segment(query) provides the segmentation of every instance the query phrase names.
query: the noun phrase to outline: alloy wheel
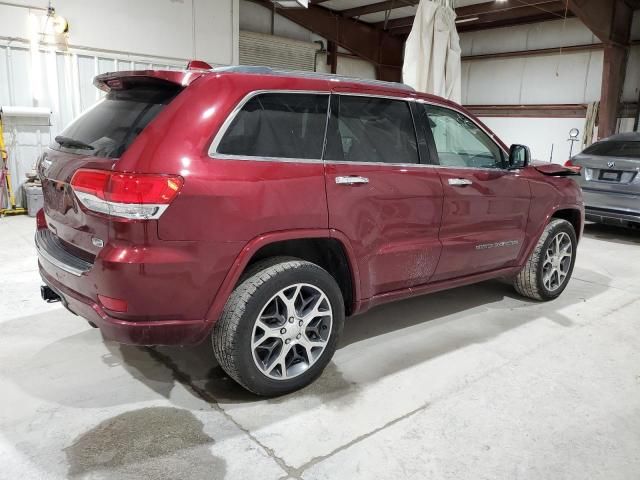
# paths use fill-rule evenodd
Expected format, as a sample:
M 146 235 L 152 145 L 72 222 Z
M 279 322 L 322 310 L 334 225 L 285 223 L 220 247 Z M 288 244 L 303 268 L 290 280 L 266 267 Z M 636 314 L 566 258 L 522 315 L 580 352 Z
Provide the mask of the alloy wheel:
M 562 286 L 567 278 L 571 267 L 573 254 L 573 247 L 570 236 L 565 232 L 559 232 L 552 240 L 546 249 L 544 261 L 542 278 L 545 288 L 551 292 L 556 290 Z
M 331 334 L 333 316 L 330 303 L 326 294 L 316 286 L 300 283 L 283 288 L 264 305 L 254 324 L 251 340 L 251 345 L 254 362 L 262 374 L 270 378 L 280 380 L 288 380 L 301 374 L 307 370 L 320 358 L 326 347 Z

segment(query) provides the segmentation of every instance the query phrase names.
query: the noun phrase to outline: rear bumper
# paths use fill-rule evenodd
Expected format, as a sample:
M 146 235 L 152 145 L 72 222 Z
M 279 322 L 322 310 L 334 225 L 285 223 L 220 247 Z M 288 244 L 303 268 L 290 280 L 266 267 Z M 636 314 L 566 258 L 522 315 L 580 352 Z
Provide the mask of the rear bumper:
M 147 321 L 127 321 L 115 318 L 107 314 L 99 304 L 55 280 L 43 267 L 42 258 L 39 262 L 40 274 L 44 282 L 60 296 L 63 304 L 73 313 L 84 318 L 99 328 L 105 339 L 111 340 L 121 343 L 135 345 L 186 345 L 200 343 L 208 334 L 210 326 L 203 320 L 169 320 Z
M 123 242 L 116 242 L 105 245 L 92 262 L 80 259 L 64 249 L 59 240 L 46 229 L 41 229 L 36 235 L 40 274 L 44 282 L 60 296 L 63 304 L 71 311 L 99 327 L 105 338 L 122 343 L 140 345 L 179 345 L 196 344 L 205 339 L 217 318 L 212 318 L 211 306 L 226 275 L 242 247 L 234 242 L 172 242 L 158 241 L 138 246 Z M 100 299 L 106 297 L 126 302 L 126 311 L 110 310 L 111 305 L 101 303 Z
M 640 195 L 625 193 L 596 191 L 588 188 L 583 188 L 583 193 L 585 205 L 585 216 L 587 220 L 602 222 L 609 220 L 616 222 L 627 222 L 640 223 Z

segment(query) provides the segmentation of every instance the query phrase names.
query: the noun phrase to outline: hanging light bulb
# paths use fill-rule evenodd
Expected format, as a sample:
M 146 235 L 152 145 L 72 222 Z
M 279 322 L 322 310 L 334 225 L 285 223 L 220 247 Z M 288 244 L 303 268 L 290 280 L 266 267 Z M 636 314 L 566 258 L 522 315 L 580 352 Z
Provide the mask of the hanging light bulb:
M 67 33 L 69 29 L 69 25 L 67 20 L 65 17 L 55 14 L 51 17 L 52 21 L 53 31 L 57 34 L 62 34 Z

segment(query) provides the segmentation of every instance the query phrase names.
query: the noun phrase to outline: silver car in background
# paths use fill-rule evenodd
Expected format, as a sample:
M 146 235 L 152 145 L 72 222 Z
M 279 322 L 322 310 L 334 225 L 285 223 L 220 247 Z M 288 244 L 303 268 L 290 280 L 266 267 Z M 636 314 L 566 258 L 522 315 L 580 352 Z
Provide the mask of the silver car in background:
M 580 177 L 574 177 L 582 188 L 585 205 L 585 214 L 587 219 L 596 222 L 640 226 L 640 132 L 634 132 L 614 135 L 591 145 L 568 161 L 565 165 L 580 171 Z

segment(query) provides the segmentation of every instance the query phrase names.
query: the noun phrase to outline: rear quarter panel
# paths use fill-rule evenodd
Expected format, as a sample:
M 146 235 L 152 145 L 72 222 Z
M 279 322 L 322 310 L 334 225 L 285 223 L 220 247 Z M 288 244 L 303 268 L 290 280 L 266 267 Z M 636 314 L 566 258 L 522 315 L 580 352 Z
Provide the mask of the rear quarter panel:
M 187 307 L 191 318 L 203 318 L 214 322 L 247 259 L 243 258 L 252 252 L 246 247 L 269 232 L 322 230 L 329 236 L 323 163 L 319 162 L 281 162 L 260 160 L 213 158 L 209 157 L 209 147 L 218 130 L 240 101 L 249 93 L 258 89 L 296 90 L 295 82 L 281 78 L 216 74 L 203 76 L 192 83 L 141 133 L 115 166 L 118 170 L 148 173 L 178 174 L 184 178 L 184 186 L 170 206 L 153 226 L 157 231 L 141 243 L 153 242 L 155 248 L 188 252 L 188 261 L 182 263 L 182 271 L 149 272 L 158 282 L 172 285 L 175 291 L 160 303 L 175 316 Z M 307 82 L 298 89 L 327 91 L 326 81 Z M 173 265 L 179 269 L 179 262 Z
M 296 90 L 295 82 L 274 76 L 264 77 L 257 83 L 255 76 L 221 75 L 204 76 L 195 81 L 177 97 L 155 122 L 146 129 L 121 159 L 117 168 L 121 170 L 178 174 L 184 178 L 184 185 L 180 193 L 158 222 L 158 235 L 161 240 L 184 241 L 246 242 L 261 234 L 286 229 L 328 228 L 328 220 L 324 182 L 324 168 L 322 162 L 283 162 L 242 159 L 210 158 L 208 149 L 216 133 L 241 99 L 249 93 L 258 89 Z M 327 81 L 307 82 L 296 89 L 327 91 Z

